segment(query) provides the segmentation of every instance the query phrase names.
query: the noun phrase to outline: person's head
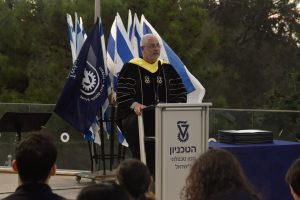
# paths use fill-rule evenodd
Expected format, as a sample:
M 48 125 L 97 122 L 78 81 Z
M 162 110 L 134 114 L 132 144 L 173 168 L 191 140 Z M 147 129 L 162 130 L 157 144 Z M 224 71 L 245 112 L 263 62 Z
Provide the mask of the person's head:
M 285 181 L 286 179 L 287 184 L 289 184 L 292 196 L 296 200 L 300 199 L 300 159 L 296 159 L 289 168 L 286 174 Z
M 21 183 L 34 182 L 47 182 L 49 177 L 55 174 L 56 168 L 55 162 L 57 157 L 57 151 L 54 145 L 46 135 L 39 133 L 33 133 L 26 136 L 16 147 L 15 153 L 16 159 L 12 161 L 12 166 L 14 170 L 18 172 L 19 178 Z
M 160 55 L 160 52 L 161 46 L 157 38 L 152 34 L 145 34 L 141 39 L 140 45 L 142 50 L 143 58 L 143 59 L 149 63 L 153 63 L 156 62 Z
M 149 191 L 149 188 L 152 180 L 150 171 L 146 165 L 140 161 L 136 159 L 127 159 L 120 163 L 118 167 L 116 174 L 116 178 L 118 183 L 126 189 L 130 195 L 131 196 L 136 199 L 140 198 L 140 197 L 145 195 L 145 193 Z
M 195 161 L 192 166 L 189 174 L 186 180 L 186 185 L 182 191 L 181 196 L 182 194 L 183 199 L 187 200 L 206 199 L 210 199 L 214 196 L 221 196 L 226 193 L 232 191 L 236 189 L 252 193 L 251 189 L 238 161 L 231 153 L 225 150 L 221 149 L 210 149 L 198 157 Z
M 95 184 L 84 187 L 80 192 L 77 197 L 77 200 L 129 200 L 128 194 L 124 188 L 114 183 L 108 182 L 102 182 L 104 183 Z

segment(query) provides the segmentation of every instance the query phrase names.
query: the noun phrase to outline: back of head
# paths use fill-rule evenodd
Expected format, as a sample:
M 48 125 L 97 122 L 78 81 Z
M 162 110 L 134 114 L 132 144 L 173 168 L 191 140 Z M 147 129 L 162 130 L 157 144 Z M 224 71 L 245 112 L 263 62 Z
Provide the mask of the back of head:
M 127 193 L 124 188 L 114 183 L 106 182 L 107 183 L 103 183 L 91 185 L 86 187 L 82 189 L 78 195 L 77 200 L 129 200 L 128 194 Z
M 124 187 L 132 197 L 137 198 L 144 195 L 149 189 L 149 187 L 151 183 L 151 176 L 150 172 L 148 168 L 145 164 L 140 161 L 136 159 L 127 159 L 120 163 L 120 164 L 117 170 L 116 175 L 117 181 L 118 181 L 120 185 L 124 186 Z
M 210 149 L 205 153 L 201 155 L 194 163 L 192 167 L 189 175 L 186 181 L 186 185 L 182 192 L 182 195 L 184 199 L 192 200 L 197 199 L 210 199 L 212 195 L 219 195 L 234 190 L 241 190 L 250 192 L 250 188 L 247 180 L 243 172 L 237 159 L 229 152 L 225 150 L 219 149 Z
M 49 138 L 42 134 L 34 133 L 28 135 L 17 145 L 15 155 L 16 153 L 16 163 L 20 179 L 23 183 L 28 182 L 43 182 L 47 180 L 50 171 L 52 167 L 55 163 L 57 156 L 57 152 L 56 148 Z
M 290 186 L 293 190 L 294 193 L 299 197 L 300 197 L 300 159 L 298 159 L 294 161 L 288 170 L 286 174 L 285 180 Z

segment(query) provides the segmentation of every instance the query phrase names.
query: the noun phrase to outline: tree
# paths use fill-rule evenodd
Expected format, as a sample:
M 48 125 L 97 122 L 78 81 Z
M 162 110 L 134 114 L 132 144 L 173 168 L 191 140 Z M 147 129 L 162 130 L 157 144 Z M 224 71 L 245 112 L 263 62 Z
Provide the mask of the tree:
M 223 80 L 227 83 L 225 87 L 213 88 L 225 97 L 229 107 L 238 107 L 249 108 L 264 107 L 268 108 L 272 107 L 268 103 L 269 96 L 276 90 L 285 95 L 292 91 L 286 90 L 291 79 L 290 75 L 299 72 L 300 67 L 299 56 L 299 12 L 296 11 L 296 1 L 251 0 L 247 1 L 229 0 L 222 0 L 218 1 L 210 0 L 206 0 L 205 4 L 209 11 L 211 18 L 216 22 L 219 29 L 221 47 L 219 50 L 217 59 L 224 67 L 224 76 Z

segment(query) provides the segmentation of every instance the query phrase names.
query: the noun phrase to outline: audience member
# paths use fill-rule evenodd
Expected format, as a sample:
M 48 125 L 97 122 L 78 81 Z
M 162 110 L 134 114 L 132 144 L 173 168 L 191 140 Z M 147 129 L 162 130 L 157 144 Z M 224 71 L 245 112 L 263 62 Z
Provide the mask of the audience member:
M 55 163 L 57 156 L 57 152 L 56 148 L 49 138 L 42 134 L 34 133 L 28 135 L 17 145 L 15 153 L 16 159 L 12 161 L 13 170 L 17 171 L 19 179 L 19 185 L 15 192 L 9 196 L 3 199 L 6 200 L 60 200 L 64 198 L 52 192 L 52 191 L 48 183 L 50 176 L 55 175 L 56 169 Z
M 139 160 L 135 159 L 127 159 L 120 163 L 120 164 L 117 170 L 116 175 L 117 182 L 126 189 L 129 195 L 130 199 L 131 200 L 154 200 L 155 198 L 153 192 L 150 191 L 150 189 L 152 182 L 151 174 L 147 166 Z
M 185 200 L 256 200 L 260 199 L 256 193 L 252 190 L 247 180 L 237 159 L 229 152 L 225 150 L 221 149 L 211 149 L 201 155 L 194 163 L 191 168 L 190 172 L 186 180 L 186 185 L 183 189 L 181 193 L 181 198 Z
M 88 186 L 82 189 L 78 195 L 77 200 L 129 200 L 128 194 L 124 188 L 114 183 L 108 182 L 102 182 L 104 183 L 95 184 Z
M 300 200 L 300 159 L 296 159 L 289 168 L 286 174 L 286 175 L 285 179 L 290 188 L 291 193 L 294 199 L 295 200 Z

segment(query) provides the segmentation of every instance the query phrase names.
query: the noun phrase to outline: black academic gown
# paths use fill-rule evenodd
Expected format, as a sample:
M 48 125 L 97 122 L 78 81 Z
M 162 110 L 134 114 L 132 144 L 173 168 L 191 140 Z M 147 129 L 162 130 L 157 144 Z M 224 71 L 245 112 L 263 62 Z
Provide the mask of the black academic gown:
M 119 123 L 131 150 L 133 157 L 140 159 L 139 141 L 138 132 L 137 116 L 136 115 L 130 106 L 135 102 L 148 106 L 151 105 L 155 105 L 158 103 L 185 103 L 187 99 L 187 93 L 180 77 L 171 65 L 160 61 L 158 63 L 158 70 L 153 73 L 142 67 L 134 63 L 130 62 L 124 65 L 119 75 L 117 94 L 117 106 L 118 104 L 117 112 Z M 155 115 L 154 110 L 148 110 L 143 113 L 144 121 L 145 136 L 155 136 Z M 147 164 L 153 174 L 155 166 L 154 162 L 155 158 L 155 151 L 154 142 L 146 142 L 145 145 L 146 150 Z

